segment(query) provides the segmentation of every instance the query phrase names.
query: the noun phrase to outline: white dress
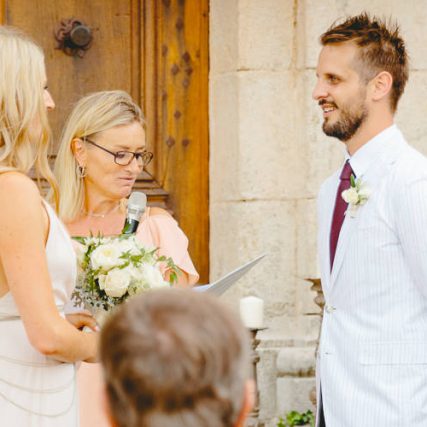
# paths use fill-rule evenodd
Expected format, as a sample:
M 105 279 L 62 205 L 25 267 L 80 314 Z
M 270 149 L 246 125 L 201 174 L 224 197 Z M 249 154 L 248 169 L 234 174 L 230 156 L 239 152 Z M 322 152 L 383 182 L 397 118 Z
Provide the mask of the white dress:
M 76 388 L 76 372 L 75 365 L 71 363 L 63 363 L 48 357 L 38 352 L 30 343 L 11 293 L 10 292 L 0 298 L 0 426 L 11 427 L 78 427 L 78 404 Z M 76 265 L 75 254 L 68 234 L 51 207 L 45 204 L 50 220 L 50 227 L 46 250 L 47 261 L 52 284 L 55 302 L 59 310 L 62 314 L 64 305 L 69 298 L 74 287 L 76 276 Z

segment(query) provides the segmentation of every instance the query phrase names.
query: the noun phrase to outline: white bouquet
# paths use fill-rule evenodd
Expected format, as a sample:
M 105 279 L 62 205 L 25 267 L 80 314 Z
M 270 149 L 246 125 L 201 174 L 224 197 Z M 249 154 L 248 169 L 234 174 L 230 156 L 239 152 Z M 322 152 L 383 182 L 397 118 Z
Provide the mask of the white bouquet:
M 84 306 L 94 313 L 101 311 L 109 311 L 129 298 L 140 293 L 151 289 L 167 287 L 177 280 L 177 274 L 178 270 L 171 258 L 157 256 L 157 249 L 147 249 L 138 241 L 134 235 L 122 235 L 115 237 L 75 237 L 80 244 L 78 251 L 78 261 L 79 271 L 77 284 L 73 296 L 75 305 Z M 160 268 L 163 264 L 169 272 L 170 282 L 164 280 Z

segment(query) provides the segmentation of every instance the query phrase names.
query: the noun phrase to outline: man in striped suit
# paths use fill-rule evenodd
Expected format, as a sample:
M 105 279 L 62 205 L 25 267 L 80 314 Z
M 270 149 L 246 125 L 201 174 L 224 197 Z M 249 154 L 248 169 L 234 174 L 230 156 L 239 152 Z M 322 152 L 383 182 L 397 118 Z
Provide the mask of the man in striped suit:
M 362 13 L 330 28 L 320 38 L 322 46 L 317 65 L 317 80 L 313 96 L 323 110 L 323 133 L 337 138 L 345 144 L 346 158 L 342 168 L 326 180 L 320 190 L 318 201 L 319 227 L 318 241 L 322 283 L 326 302 L 317 365 L 318 393 L 319 398 L 318 425 L 330 427 L 423 427 L 427 425 L 427 159 L 409 146 L 394 122 L 394 115 L 408 77 L 408 60 L 405 46 L 397 27 Z

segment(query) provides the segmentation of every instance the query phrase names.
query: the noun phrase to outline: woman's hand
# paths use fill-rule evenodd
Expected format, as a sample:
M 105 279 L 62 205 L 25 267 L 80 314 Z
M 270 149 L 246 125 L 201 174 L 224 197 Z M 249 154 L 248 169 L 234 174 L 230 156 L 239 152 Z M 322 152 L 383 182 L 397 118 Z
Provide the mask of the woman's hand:
M 98 327 L 95 319 L 92 315 L 85 313 L 74 313 L 70 314 L 66 314 L 66 319 L 74 326 L 78 329 L 82 330 L 85 326 L 90 328 L 91 329 L 95 332 L 99 331 L 99 327 Z

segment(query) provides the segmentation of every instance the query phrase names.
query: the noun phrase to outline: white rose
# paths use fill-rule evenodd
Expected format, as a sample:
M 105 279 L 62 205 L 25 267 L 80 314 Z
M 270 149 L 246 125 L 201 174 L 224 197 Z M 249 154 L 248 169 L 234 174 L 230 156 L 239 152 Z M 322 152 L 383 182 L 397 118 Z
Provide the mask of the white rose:
M 140 275 L 141 273 L 140 279 L 146 287 L 151 288 L 158 288 L 165 287 L 169 286 L 168 282 L 164 281 L 162 274 L 158 268 L 149 264 L 142 264 L 140 271 Z
M 128 269 L 113 269 L 109 271 L 106 275 L 102 275 L 98 277 L 99 285 L 100 289 L 104 290 L 108 296 L 118 298 L 123 296 L 127 291 L 131 281 L 131 275 Z
M 84 260 L 85 255 L 87 250 L 87 247 L 86 246 L 79 243 L 78 243 L 74 245 L 79 271 L 81 271 L 81 266 Z
M 359 196 L 357 190 L 354 188 L 352 187 L 342 192 L 342 197 L 346 203 L 348 203 L 351 205 L 356 205 L 359 201 Z
M 92 267 L 95 269 L 101 268 L 105 270 L 108 270 L 121 264 L 123 262 L 120 259 L 121 252 L 117 246 L 111 243 L 103 244 L 99 246 L 93 251 L 91 255 L 91 259 Z
M 371 189 L 367 188 L 366 186 L 362 186 L 359 191 L 360 204 L 364 204 L 367 201 L 371 194 Z
M 117 246 L 120 251 L 120 252 L 124 253 L 125 252 L 129 252 L 133 255 L 136 255 L 140 253 L 139 247 L 138 247 L 134 237 L 130 237 L 119 241 L 117 242 Z

